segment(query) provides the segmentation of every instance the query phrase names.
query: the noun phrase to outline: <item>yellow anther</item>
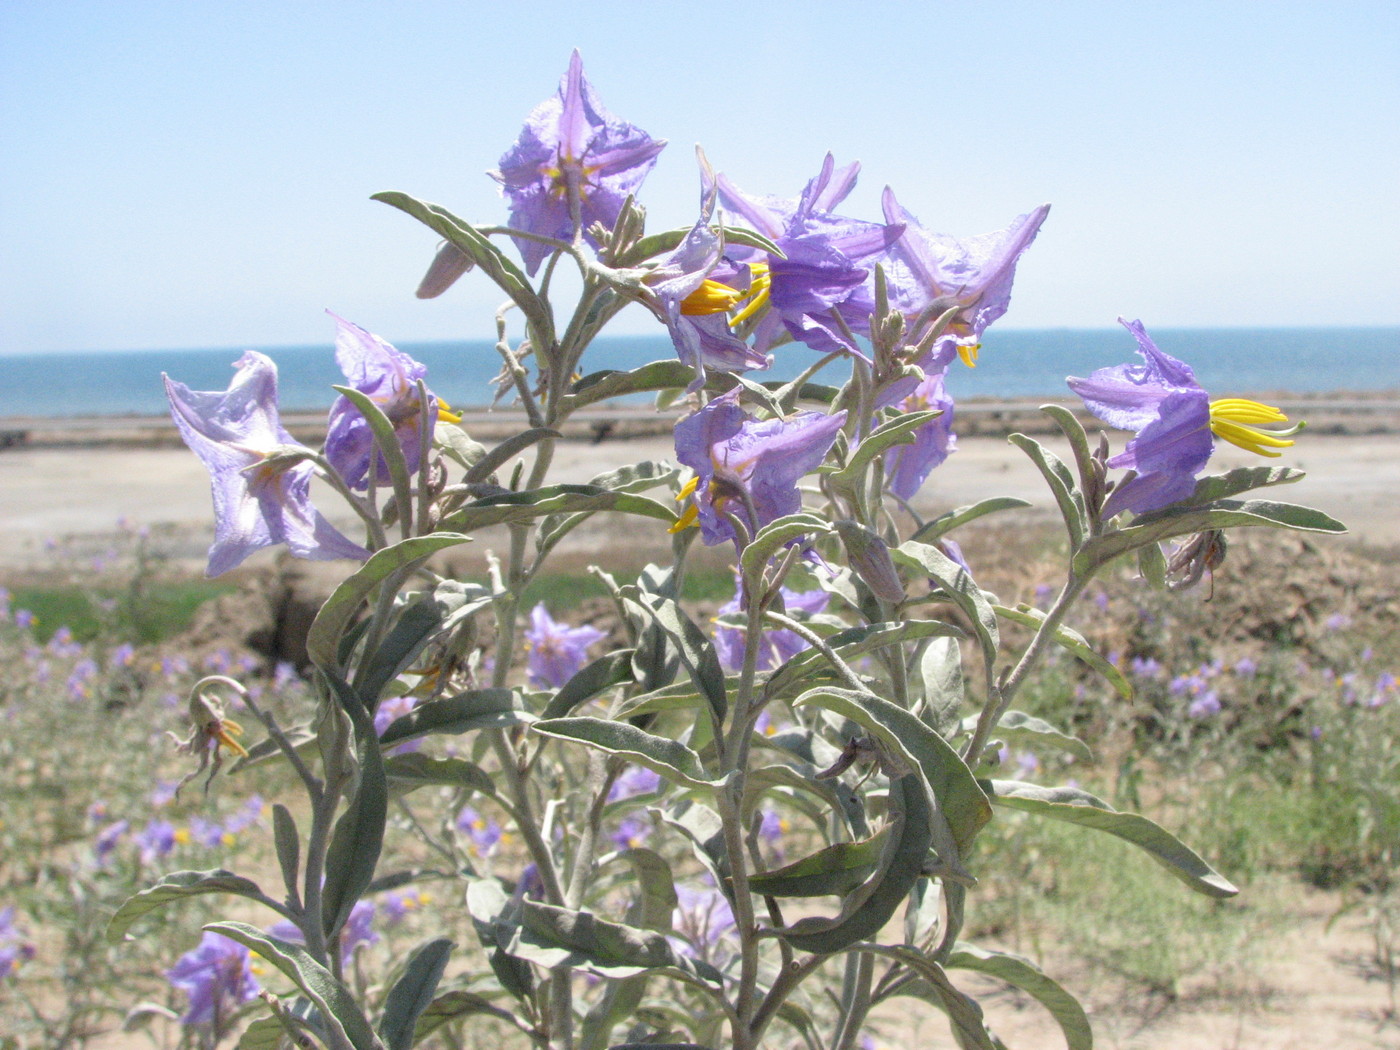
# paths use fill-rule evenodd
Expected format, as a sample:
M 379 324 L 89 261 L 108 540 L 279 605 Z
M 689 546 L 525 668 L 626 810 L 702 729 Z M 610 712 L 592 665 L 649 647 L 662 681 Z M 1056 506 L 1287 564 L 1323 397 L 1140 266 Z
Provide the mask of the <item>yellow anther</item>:
M 462 418 L 460 414 L 453 412 L 448 404 L 442 398 L 437 398 L 438 410 L 438 421 L 453 424 L 460 422 Z
M 751 280 L 748 295 L 748 305 L 730 320 L 731 326 L 738 326 L 763 309 L 768 304 L 771 285 L 771 271 L 766 263 L 755 263 L 750 266 Z
M 688 316 L 700 316 L 727 312 L 746 298 L 746 294 L 728 285 L 706 278 L 699 287 L 681 302 L 681 314 Z
M 1210 402 L 1210 429 L 1217 437 L 1247 451 L 1266 457 L 1277 457 L 1282 454 L 1275 450 L 1291 447 L 1296 443 L 1289 437 L 1300 429 L 1302 424 L 1282 431 L 1262 429 L 1257 424 L 1288 422 L 1288 418 L 1280 409 L 1247 399 L 1227 398 Z
M 956 349 L 960 358 L 965 365 L 970 368 L 975 368 L 977 363 L 980 349 L 980 344 L 966 344 L 958 343 Z

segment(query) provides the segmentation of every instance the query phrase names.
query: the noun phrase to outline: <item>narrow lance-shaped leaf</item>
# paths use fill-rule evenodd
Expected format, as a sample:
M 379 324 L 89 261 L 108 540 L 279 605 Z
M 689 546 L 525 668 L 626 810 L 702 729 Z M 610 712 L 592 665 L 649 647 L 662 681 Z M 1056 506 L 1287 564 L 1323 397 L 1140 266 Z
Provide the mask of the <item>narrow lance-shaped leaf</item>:
M 339 644 L 351 620 L 366 597 L 391 574 L 412 565 L 436 552 L 471 541 L 469 536 L 447 532 L 405 540 L 377 552 L 357 571 L 338 586 L 319 611 L 308 633 L 307 646 L 309 657 L 320 667 L 329 670 L 337 669 Z
M 217 893 L 232 894 L 262 901 L 267 899 L 256 883 L 251 880 L 222 869 L 202 871 L 180 871 L 166 875 L 153 885 L 127 899 L 108 922 L 107 936 L 110 941 L 120 941 L 135 922 L 148 913 L 175 901 L 198 895 Z
M 411 1050 L 414 1043 L 418 1019 L 432 1002 L 454 945 L 452 941 L 445 939 L 434 939 L 420 946 L 409 959 L 402 974 L 385 997 L 384 1010 L 379 1030 L 388 1050 Z
M 1113 686 L 1122 698 L 1132 699 L 1132 687 L 1119 669 L 1098 654 L 1083 636 L 1069 627 L 1059 625 L 1052 633 L 1053 640 L 1064 649 L 1091 667 Z M 1003 618 L 1035 630 L 1041 626 L 1045 619 L 1045 612 L 1023 604 L 1014 609 L 1000 605 L 994 606 L 996 613 Z
M 1028 960 L 1016 955 L 988 950 L 966 943 L 957 943 L 946 961 L 947 969 L 965 969 L 989 975 L 1029 994 L 1050 1012 L 1062 1030 L 1068 1050 L 1093 1050 L 1092 1028 L 1085 1011 L 1073 995 Z
M 1060 510 L 1069 535 L 1071 550 L 1078 550 L 1088 533 L 1087 514 L 1082 493 L 1078 489 L 1070 472 L 1062 461 L 1038 442 L 1024 434 L 1015 433 L 1009 436 L 1008 440 L 1024 451 L 1040 471 L 1050 488 Z
M 349 990 L 311 956 L 303 947 L 269 936 L 255 927 L 240 922 L 225 921 L 207 924 L 203 929 L 228 937 L 255 952 L 296 984 L 321 1010 L 323 1022 L 337 1035 L 356 1050 L 385 1050 L 384 1045 L 377 1036 Z
M 630 762 L 649 768 L 671 782 L 690 787 L 713 788 L 717 785 L 709 778 L 697 753 L 678 741 L 651 734 L 629 724 L 587 717 L 553 719 L 536 722 L 530 728 L 540 735 L 582 744 L 623 758 Z
M 1158 824 L 1140 815 L 1119 812 L 1097 797 L 1074 787 L 1044 787 L 1023 782 L 985 780 L 980 782 L 994 804 L 1086 827 L 1113 835 L 1138 847 L 1192 889 L 1211 897 L 1224 898 L 1236 895 L 1239 890 L 1213 869 L 1197 854 Z

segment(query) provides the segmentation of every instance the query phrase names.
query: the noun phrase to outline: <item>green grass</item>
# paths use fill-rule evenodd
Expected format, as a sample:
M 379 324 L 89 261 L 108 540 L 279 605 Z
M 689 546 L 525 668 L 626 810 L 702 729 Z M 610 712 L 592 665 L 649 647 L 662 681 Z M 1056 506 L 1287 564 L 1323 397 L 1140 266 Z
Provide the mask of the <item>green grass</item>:
M 67 626 L 77 641 L 88 642 L 103 634 L 112 640 L 146 644 L 162 641 L 179 634 L 188 628 L 199 605 L 237 589 L 230 583 L 199 579 L 148 584 L 140 591 L 105 588 L 90 590 L 73 585 L 48 587 L 20 586 L 11 591 L 11 607 L 30 610 L 36 618 L 32 631 L 39 642 L 47 642 L 60 627 Z

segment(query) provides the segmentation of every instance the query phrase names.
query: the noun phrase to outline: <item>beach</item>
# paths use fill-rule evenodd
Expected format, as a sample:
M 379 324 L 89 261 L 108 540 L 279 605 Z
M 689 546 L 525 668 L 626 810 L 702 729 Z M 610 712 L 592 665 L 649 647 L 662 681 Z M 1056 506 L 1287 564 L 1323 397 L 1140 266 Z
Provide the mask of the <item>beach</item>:
M 213 534 L 208 476 L 199 460 L 179 443 L 168 420 L 146 419 L 30 433 L 26 442 L 0 450 L 0 569 L 7 577 L 42 569 L 47 550 L 60 546 L 69 552 L 100 554 L 114 534 L 124 529 L 149 529 L 161 554 L 198 572 Z M 1396 416 L 1386 409 L 1352 416 L 1349 423 L 1315 427 L 1278 463 L 1307 471 L 1303 481 L 1270 490 L 1264 498 L 1315 506 L 1349 526 L 1348 542 L 1381 547 L 1400 546 L 1400 434 L 1393 432 Z M 1018 496 L 1034 506 L 1007 514 L 1005 520 L 1029 524 L 1053 520 L 1054 503 L 1030 460 L 984 419 L 968 414 L 968 429 L 985 432 L 960 435 L 958 450 L 932 474 L 914 503 L 924 516 L 998 495 Z M 551 478 L 578 483 L 620 465 L 646 460 L 675 460 L 666 420 L 651 413 L 625 413 L 616 418 L 607 438 L 595 443 L 601 418 L 583 421 L 558 444 Z M 619 526 L 602 515 L 574 543 L 598 552 L 617 540 Z M 1222 442 L 1208 466 L 1208 473 L 1264 461 Z M 356 519 L 327 491 L 319 492 L 317 502 L 331 520 L 354 536 Z M 1035 421 L 1024 406 L 1004 406 L 989 416 L 1021 426 Z M 496 414 L 493 425 L 471 427 L 490 446 L 486 432 L 506 433 L 512 424 L 508 414 Z M 1037 435 L 1051 450 L 1068 457 L 1062 438 L 1045 432 Z M 250 568 L 270 561 L 275 552 L 265 551 L 248 560 Z

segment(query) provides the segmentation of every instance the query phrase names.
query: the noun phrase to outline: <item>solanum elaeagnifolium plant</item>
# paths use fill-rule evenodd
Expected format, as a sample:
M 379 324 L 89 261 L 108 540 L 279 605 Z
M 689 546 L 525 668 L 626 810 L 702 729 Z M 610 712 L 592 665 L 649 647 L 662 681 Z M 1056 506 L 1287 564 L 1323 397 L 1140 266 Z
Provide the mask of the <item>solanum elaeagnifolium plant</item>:
M 111 923 L 120 938 L 151 908 L 197 894 L 232 894 L 257 904 L 204 929 L 261 957 L 269 997 L 225 990 L 252 1018 L 242 1046 L 321 1045 L 335 1050 L 476 1044 L 474 1024 L 555 1050 L 657 1045 L 853 1047 L 879 1004 L 902 995 L 946 1014 L 959 1046 L 996 1047 L 962 973 L 993 975 L 1038 999 L 1071 1048 L 1090 1046 L 1088 1019 L 1072 996 L 1029 961 L 960 939 L 979 882 L 978 834 L 1000 810 L 1015 810 L 1132 842 L 1198 893 L 1225 898 L 1237 890 L 1168 830 L 1075 788 L 1003 779 L 996 755 L 1006 742 L 1085 746 L 1015 707 L 1018 692 L 1049 647 L 1064 647 L 1126 695 L 1128 682 L 1066 623 L 1079 594 L 1110 561 L 1134 556 L 1148 586 L 1188 585 L 1219 563 L 1226 529 L 1250 525 L 1341 532 L 1326 514 L 1246 494 L 1298 479 L 1297 470 L 1264 466 L 1201 477 L 1217 436 L 1270 456 L 1292 443 L 1278 411 L 1244 399 L 1209 400 L 1188 366 L 1160 351 L 1137 321 L 1128 325 L 1143 359 L 1070 381 L 1092 415 L 1134 434 L 1116 454 L 1064 408 L 1048 406 L 1066 456 L 1020 434 L 1010 439 L 1040 470 L 1068 534 L 1064 581 L 1049 608 L 1007 607 L 979 586 L 953 535 L 1023 502 L 994 496 L 924 521 L 911 503 L 954 444 L 946 371 L 974 365 L 983 331 L 1007 310 L 1015 267 L 1048 215 L 1040 206 L 995 233 L 962 240 L 928 231 L 887 190 L 875 221 L 839 214 L 859 170 L 827 159 L 796 198 L 747 194 L 700 157 L 699 211 L 677 227 L 647 234 L 636 194 L 665 144 L 604 110 L 574 55 L 557 94 L 536 108 L 495 173 L 510 207 L 509 225 L 477 225 L 399 192 L 375 196 L 428 226 L 442 241 L 418 295 L 437 296 L 461 278 L 497 284 L 501 395 L 519 400 L 527 426 L 493 448 L 474 441 L 428 387 L 422 366 L 380 338 L 337 318 L 337 358 L 344 371 L 322 451 L 297 444 L 278 423 L 274 362 L 248 353 L 227 392 L 198 392 L 166 380 L 176 423 L 212 473 L 216 518 L 210 573 L 227 571 L 257 548 L 284 543 L 298 557 L 350 560 L 309 632 L 316 698 L 301 724 L 280 724 L 233 678 L 207 678 L 194 690 L 191 746 L 217 774 L 221 747 L 240 751 L 233 773 L 279 756 L 296 770 L 307 801 L 273 808 L 281 888 L 229 871 L 176 872 L 126 904 Z M 603 514 L 670 541 L 674 559 L 625 581 L 599 567 L 616 611 L 615 633 L 565 626 L 520 598 L 576 525 Z M 646 461 L 590 479 L 550 477 L 559 428 L 577 411 L 642 391 L 675 413 L 676 464 Z M 480 943 L 427 942 L 371 983 L 348 981 L 343 949 L 364 900 L 431 880 L 433 906 L 468 913 Z M 676 356 L 629 371 L 588 370 L 588 344 L 625 307 L 650 311 L 671 336 Z M 736 591 L 711 628 L 678 601 L 695 542 L 733 551 Z M 443 578 L 431 558 L 493 526 L 509 535 L 484 584 Z M 380 866 L 390 813 L 409 814 L 433 860 L 413 871 Z M 347 537 L 311 505 L 313 477 L 350 503 L 364 525 Z M 576 268 L 582 289 L 566 313 L 547 294 L 558 268 Z M 796 381 L 764 381 L 775 354 L 809 363 Z

